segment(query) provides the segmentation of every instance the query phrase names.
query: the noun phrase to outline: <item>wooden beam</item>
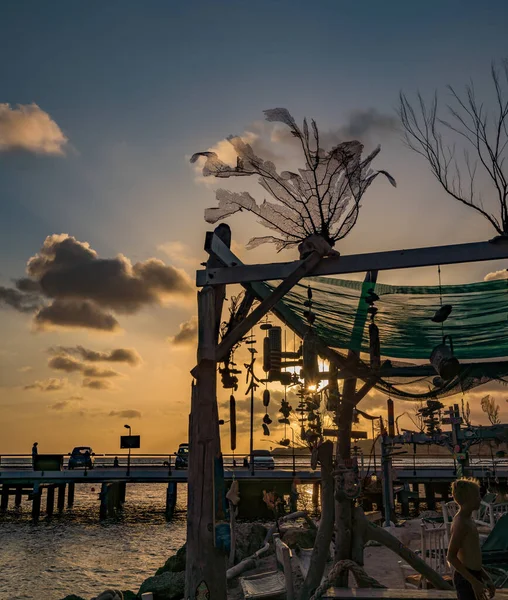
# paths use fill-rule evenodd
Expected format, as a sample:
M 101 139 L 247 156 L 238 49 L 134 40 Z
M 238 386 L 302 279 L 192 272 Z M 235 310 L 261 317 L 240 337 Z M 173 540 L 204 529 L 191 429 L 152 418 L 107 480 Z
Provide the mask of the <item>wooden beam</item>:
M 462 244 L 380 252 L 324 258 L 314 271 L 312 275 L 333 275 L 365 272 L 371 270 L 388 270 L 495 260 L 508 258 L 508 238 L 494 241 Z M 284 279 L 292 273 L 301 261 L 260 265 L 243 265 L 237 258 L 229 267 L 209 268 L 197 271 L 196 281 L 198 286 L 240 283 L 246 283 Z M 215 235 L 209 243 L 209 250 L 222 260 L 224 244 Z
M 285 279 L 281 284 L 267 295 L 255 309 L 232 330 L 222 341 L 218 346 L 216 350 L 216 361 L 220 362 L 228 353 L 248 332 L 268 312 L 304 277 L 312 273 L 322 258 L 317 252 L 312 252 L 305 260 L 296 262 L 296 267 Z

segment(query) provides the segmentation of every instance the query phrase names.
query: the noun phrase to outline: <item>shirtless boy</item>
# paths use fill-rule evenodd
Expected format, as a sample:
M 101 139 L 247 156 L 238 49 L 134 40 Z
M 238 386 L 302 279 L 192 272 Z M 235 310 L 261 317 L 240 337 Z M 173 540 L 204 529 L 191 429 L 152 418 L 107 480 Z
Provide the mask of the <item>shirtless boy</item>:
M 454 518 L 451 528 L 451 537 L 447 557 L 448 561 L 455 570 L 454 575 L 454 582 L 457 593 L 458 600 L 484 600 L 487 596 L 487 589 L 491 599 L 494 595 L 495 587 L 489 576 L 482 567 L 482 558 L 478 531 L 472 517 L 473 511 L 478 510 L 481 502 L 479 485 L 475 480 L 467 479 L 460 479 L 452 483 L 452 494 L 460 509 Z

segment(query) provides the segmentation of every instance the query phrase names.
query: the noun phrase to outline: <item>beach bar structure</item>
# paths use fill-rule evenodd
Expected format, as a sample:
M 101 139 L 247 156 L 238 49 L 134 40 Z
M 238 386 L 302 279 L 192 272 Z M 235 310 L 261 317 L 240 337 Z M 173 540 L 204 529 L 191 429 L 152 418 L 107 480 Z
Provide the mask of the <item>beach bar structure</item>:
M 210 255 L 205 269 L 197 272 L 198 298 L 198 362 L 192 372 L 193 378 L 189 428 L 190 460 L 189 471 L 186 585 L 185 597 L 194 599 L 207 590 L 217 599 L 226 599 L 226 555 L 216 534 L 217 504 L 214 500 L 214 490 L 219 486 L 217 465 L 221 452 L 216 386 L 218 364 L 225 360 L 233 347 L 270 311 L 303 340 L 310 327 L 285 300 L 305 278 L 352 273 L 367 273 L 357 308 L 353 310 L 353 332 L 358 334 L 359 345 L 346 339 L 346 354 L 341 354 L 323 336 L 315 335 L 313 341 L 316 352 L 333 366 L 336 378 L 343 380 L 340 408 L 337 415 L 338 435 L 336 462 L 343 467 L 350 458 L 353 412 L 357 404 L 374 387 L 380 388 L 387 377 L 407 378 L 437 374 L 431 365 L 398 366 L 386 361 L 381 364 L 379 348 L 371 348 L 370 365 L 361 360 L 363 332 L 367 323 L 369 304 L 363 299 L 368 290 L 375 290 L 378 271 L 504 259 L 508 258 L 508 238 L 502 237 L 485 242 L 344 256 L 324 256 L 318 245 L 308 248 L 299 261 L 245 266 L 231 250 L 231 231 L 227 225 L 222 224 L 206 235 L 205 250 Z M 335 508 L 336 560 L 355 558 L 352 519 L 353 502 L 340 493 Z M 247 291 L 233 326 L 219 341 L 219 333 L 226 286 L 238 283 Z M 465 365 L 460 364 L 455 379 L 467 376 Z M 444 381 L 441 387 L 443 392 L 451 392 L 453 388 Z M 508 369 L 507 362 L 496 364 L 495 368 Z M 437 581 L 438 585 L 447 588 L 445 582 Z M 485 365 L 486 370 L 494 367 Z

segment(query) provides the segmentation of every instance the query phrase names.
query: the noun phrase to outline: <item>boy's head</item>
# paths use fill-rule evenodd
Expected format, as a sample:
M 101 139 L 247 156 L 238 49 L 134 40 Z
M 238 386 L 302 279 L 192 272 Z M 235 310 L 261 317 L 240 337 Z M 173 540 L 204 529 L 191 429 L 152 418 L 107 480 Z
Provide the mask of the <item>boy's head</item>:
M 461 478 L 452 483 L 452 493 L 454 500 L 462 507 L 466 507 L 476 511 L 480 507 L 481 499 L 479 482 L 474 479 Z

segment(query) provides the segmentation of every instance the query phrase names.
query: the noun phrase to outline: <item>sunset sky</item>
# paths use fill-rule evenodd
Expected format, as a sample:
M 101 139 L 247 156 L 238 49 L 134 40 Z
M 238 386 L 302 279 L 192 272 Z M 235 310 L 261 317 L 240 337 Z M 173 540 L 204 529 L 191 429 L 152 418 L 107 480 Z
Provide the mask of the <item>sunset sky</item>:
M 224 137 L 236 133 L 285 163 L 299 160 L 276 126 L 263 120 L 263 110 L 286 106 L 298 121 L 311 116 L 331 138 L 360 139 L 368 148 L 383 145 L 374 167 L 387 170 L 397 179 L 397 189 L 379 179 L 367 192 L 358 225 L 338 249 L 344 254 L 491 239 L 494 232 L 484 220 L 444 195 L 422 159 L 405 148 L 397 128 L 396 110 L 399 91 L 431 97 L 436 88 L 446 105 L 448 83 L 460 89 L 472 78 L 480 95 L 492 104 L 489 65 L 506 57 L 506 1 L 365 2 L 278 0 L 191 2 L 115 0 L 74 3 L 19 0 L 0 4 L 0 286 L 0 453 L 28 452 L 36 439 L 41 452 L 68 452 L 76 445 L 91 445 L 98 452 L 115 452 L 126 422 L 142 437 L 142 452 L 168 452 L 187 439 L 191 370 L 195 362 L 195 271 L 206 257 L 203 251 L 204 233 L 212 227 L 203 221 L 204 208 L 215 205 L 216 182 L 204 179 L 189 159 L 193 153 L 214 148 L 230 159 Z M 294 250 L 277 255 L 274 248 L 244 249 L 251 235 L 265 232 L 250 215 L 243 213 L 228 220 L 233 232 L 233 248 L 246 263 L 296 259 Z M 442 268 L 443 283 L 481 281 L 488 273 L 507 268 L 499 262 Z M 379 281 L 438 284 L 435 268 L 381 274 Z M 489 390 L 498 398 L 505 422 L 508 412 L 502 388 L 468 393 L 475 420 L 485 422 L 478 399 Z M 225 188 L 250 191 L 259 202 L 265 196 L 254 181 L 222 181 Z M 375 393 L 361 405 L 375 412 L 383 407 L 386 399 Z M 61 264 L 76 266 L 70 277 L 58 275 Z M 243 376 L 236 400 L 245 407 Z M 48 294 L 41 296 L 37 286 L 44 276 Z

